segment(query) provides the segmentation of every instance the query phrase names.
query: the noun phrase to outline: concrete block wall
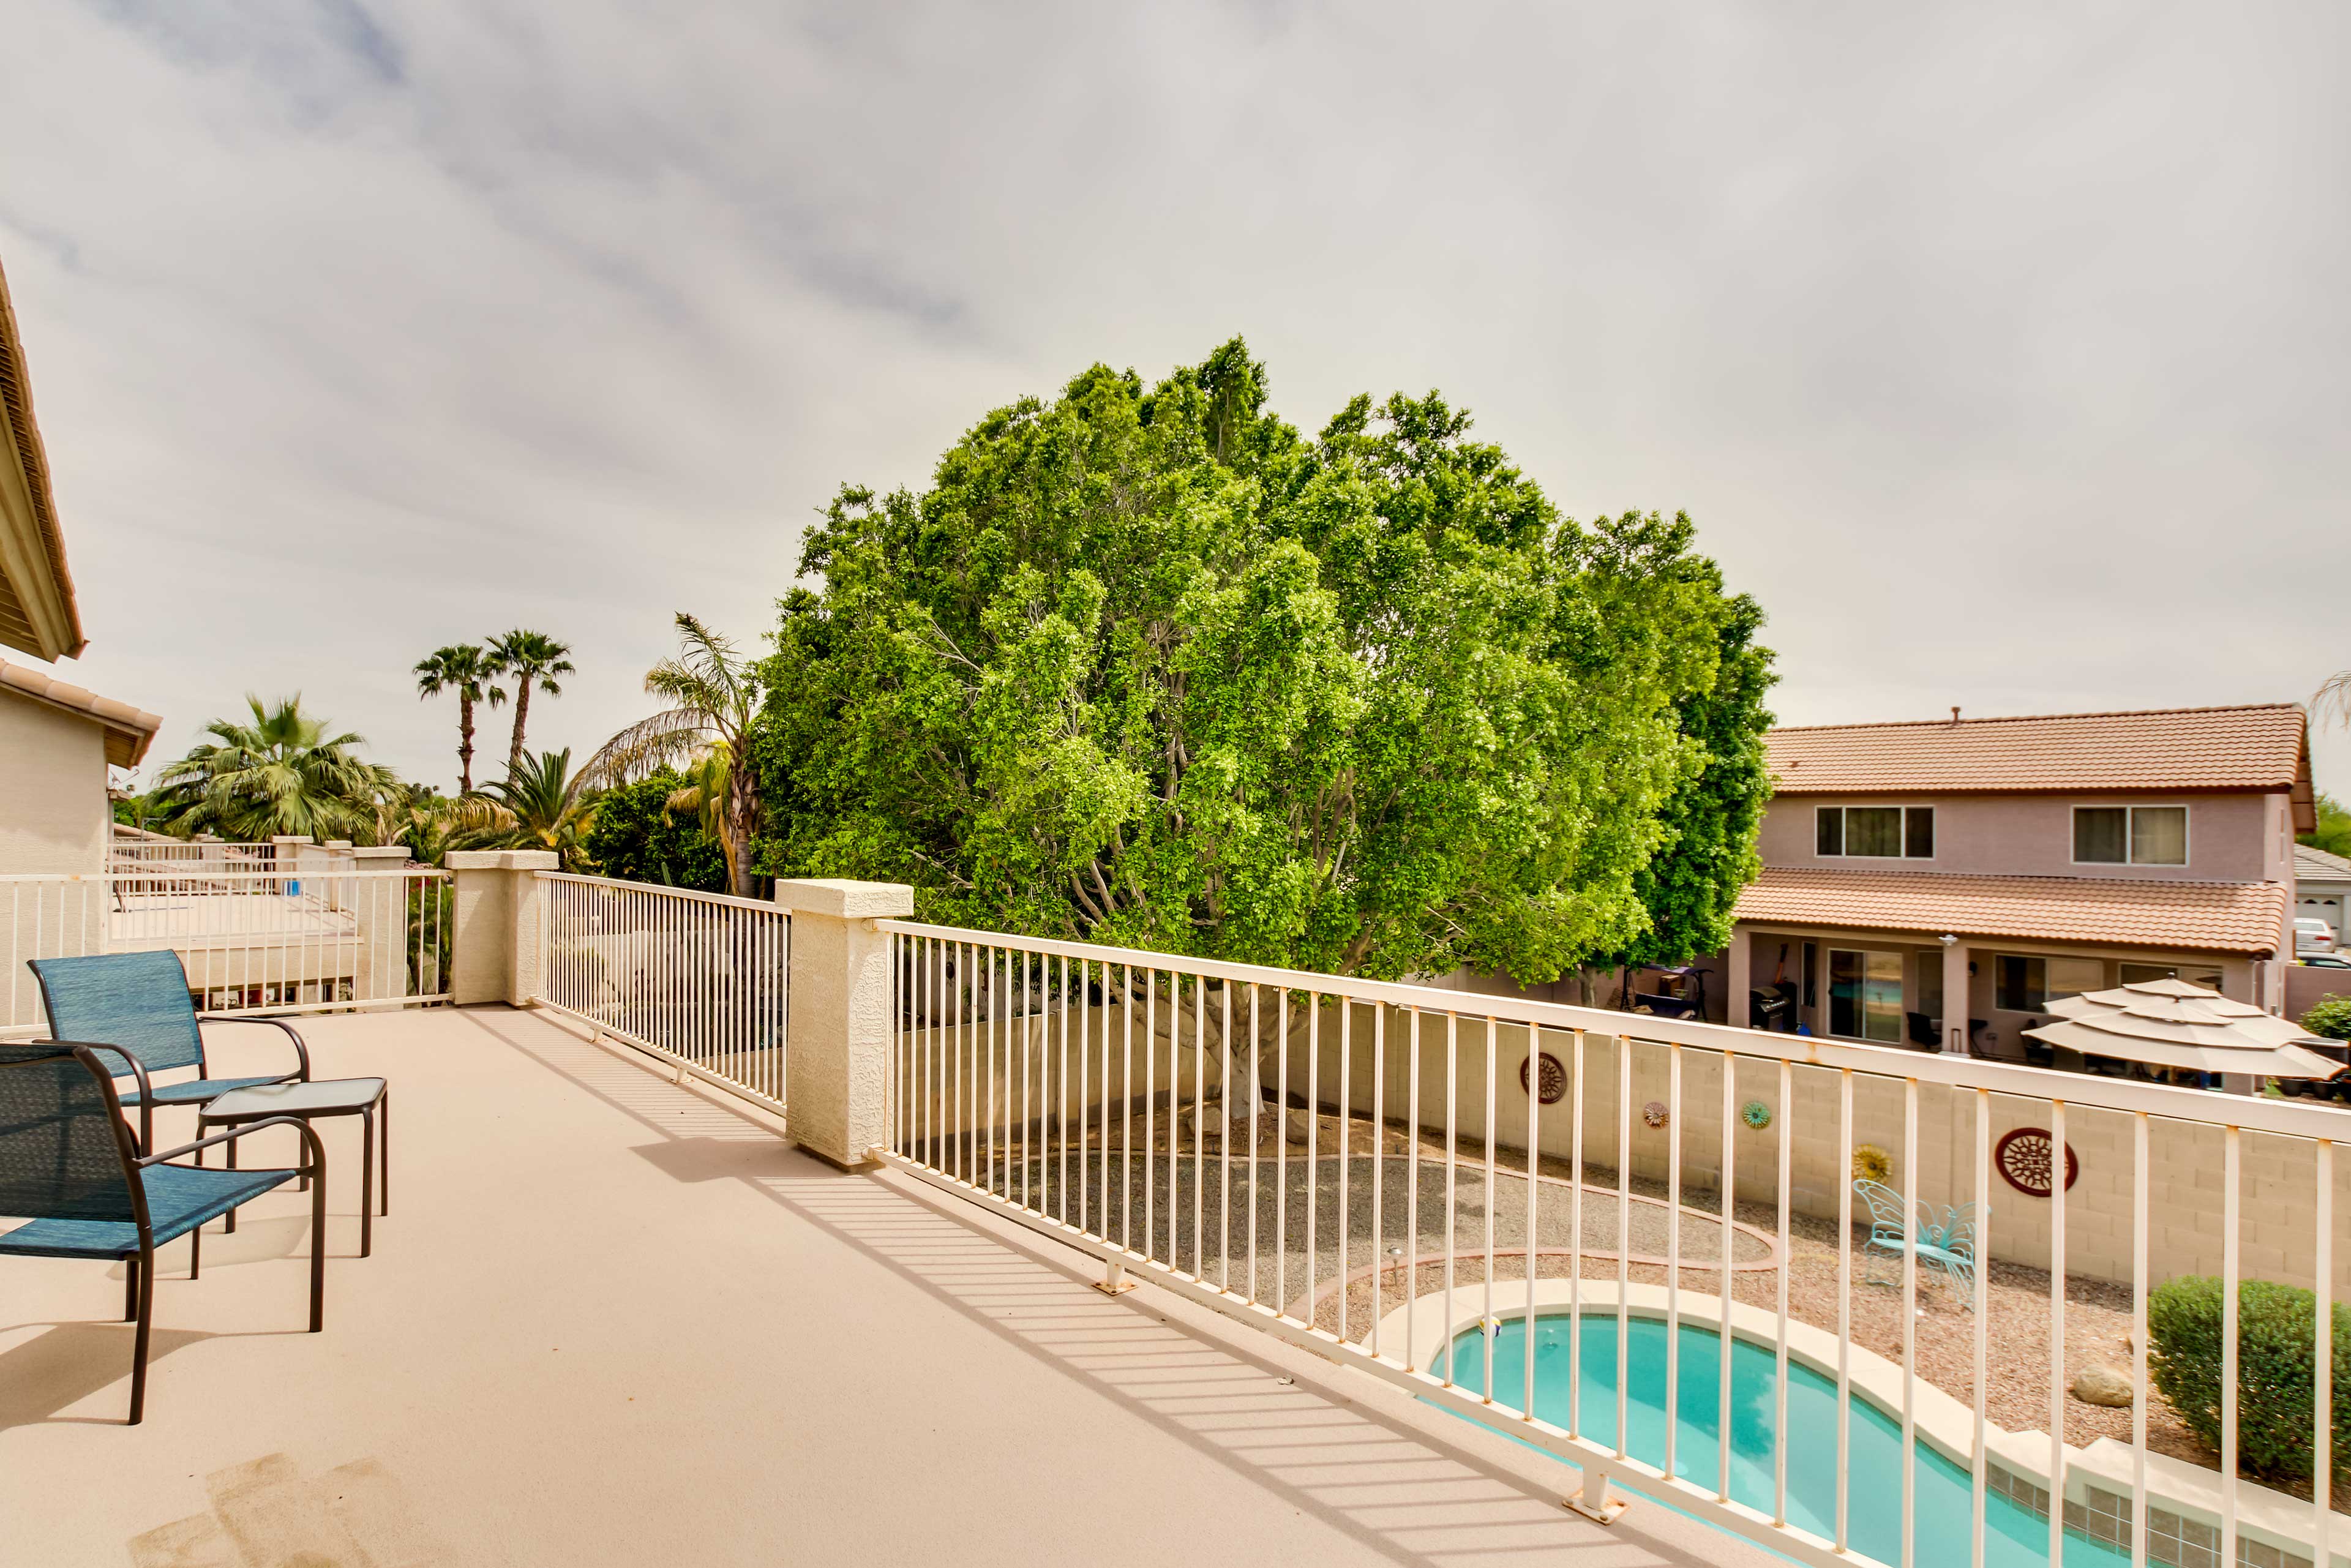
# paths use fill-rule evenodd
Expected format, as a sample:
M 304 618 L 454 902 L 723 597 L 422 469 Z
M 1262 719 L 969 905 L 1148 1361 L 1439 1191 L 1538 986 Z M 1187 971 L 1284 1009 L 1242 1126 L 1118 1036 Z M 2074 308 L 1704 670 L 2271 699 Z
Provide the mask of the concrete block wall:
M 1839 1073 L 1797 1064 L 1784 1103 L 1776 1061 L 1740 1058 L 1731 1092 L 1733 1177 L 1740 1199 L 1776 1203 L 1779 1129 L 1791 1134 L 1791 1209 L 1832 1220 L 1849 1176 L 1841 1136 Z M 2150 1117 L 2148 1181 L 2149 1281 L 2221 1270 L 2223 1237 L 2223 1134 L 2217 1126 Z M 1978 1139 L 1975 1092 L 1919 1084 L 1916 1143 L 1906 1149 L 1903 1081 L 1855 1073 L 1853 1144 L 1883 1147 L 1894 1160 L 1898 1191 L 1906 1164 L 1915 1171 L 1917 1197 L 1938 1207 L 1973 1201 Z M 2310 1141 L 2250 1132 L 2241 1134 L 2240 1255 L 2242 1276 L 2314 1286 L 2317 1155 Z M 2133 1276 L 2133 1117 L 2069 1105 L 2065 1131 L 2079 1173 L 2066 1197 L 2066 1270 L 2074 1275 L 2127 1283 Z M 1630 1048 L 1630 1168 L 1636 1176 L 1664 1181 L 1677 1140 L 1686 1188 L 1714 1191 L 1722 1171 L 1722 1066 L 1719 1055 L 1684 1049 L 1679 1111 L 1663 1129 L 1646 1125 L 1642 1106 L 1670 1100 L 1671 1051 L 1636 1040 Z M 2052 1200 L 2018 1192 L 1995 1169 L 1991 1177 L 1990 1256 L 2043 1268 L 2051 1265 Z M 1593 1033 L 1584 1040 L 1583 1154 L 1589 1165 L 1615 1166 L 1621 1056 L 1616 1040 Z M 1529 1056 L 1526 1028 L 1506 1023 L 1493 1029 L 1496 1141 L 1513 1149 L 1524 1148 L 1530 1100 L 1519 1075 Z M 1454 1072 L 1458 1135 L 1483 1138 L 1487 1089 L 1487 1019 L 1458 1019 Z M 1422 1127 L 1442 1132 L 1446 1019 L 1421 1014 Z M 1411 1059 L 1409 1014 L 1388 1009 L 1383 1111 L 1391 1121 L 1405 1117 Z M 1366 1116 L 1372 1109 L 1371 1007 L 1356 1007 L 1345 1104 Z M 2011 1129 L 2051 1127 L 2049 1102 L 1994 1094 L 1986 1102 L 1991 1146 Z M 1536 1130 L 1545 1155 L 1571 1151 L 1576 1091 L 1541 1110 Z M 1325 1010 L 1320 1049 L 1324 1104 L 1340 1104 L 1336 1008 Z M 2351 1218 L 2351 1156 L 2335 1161 L 2335 1216 Z M 2351 1301 L 2351 1244 L 2334 1248 L 2336 1299 Z M 1545 1029 L 1541 1049 L 1572 1071 L 1573 1035 Z M 1761 1101 L 1772 1113 L 1768 1129 L 1750 1130 L 1737 1114 L 1748 1101 Z M 1291 1087 L 1303 1085 L 1303 1038 L 1291 1047 Z M 2053 1091 L 2084 1080 L 2052 1074 Z M 2218 1112 L 2222 1097 L 2206 1094 L 2199 1103 Z M 1855 1198 L 1855 1218 L 1865 1223 L 1866 1208 Z
M 1253 1042 L 1263 1091 L 1273 1092 L 1286 1048 L 1290 1094 L 1306 1097 L 1311 1060 L 1321 1105 L 1400 1124 L 1410 1120 L 1416 1056 L 1421 1128 L 1439 1135 L 1447 1129 L 1445 1084 L 1452 1083 L 1454 1134 L 1475 1144 L 1485 1138 L 1490 1064 L 1495 1142 L 1516 1159 L 1526 1145 L 1532 1096 L 1520 1084 L 1530 1054 L 1527 1027 L 1464 1015 L 1448 1019 L 1436 1013 L 1408 1010 L 1326 1002 L 1315 1019 L 1294 998 L 1285 1046 L 1273 994 L 1260 991 L 1259 1034 L 1248 1036 L 1245 988 L 1235 1000 L 1236 1108 L 1247 1106 L 1246 1063 Z M 1670 1048 L 1586 1034 L 1582 1083 L 1541 1111 L 1534 1128 L 1543 1155 L 1569 1155 L 1581 1099 L 1583 1158 L 1593 1167 L 1617 1164 L 1619 1101 L 1629 1105 L 1629 1166 L 1635 1176 L 1663 1182 L 1677 1144 L 1686 1190 L 1711 1194 L 1722 1180 L 1725 1103 L 1721 1057 L 1684 1048 L 1678 1108 L 1663 1128 L 1647 1126 L 1641 1109 L 1651 1101 L 1672 1103 Z M 1832 1221 L 1852 1178 L 1841 1126 L 1842 1084 L 1835 1070 L 1791 1066 L 1784 1091 L 1777 1060 L 1738 1058 L 1729 1096 L 1732 1177 L 1741 1200 L 1776 1203 L 1780 1133 L 1789 1134 L 1792 1210 Z M 1894 1161 L 1896 1190 L 1913 1174 L 1918 1198 L 1938 1207 L 1973 1202 L 1979 1142 L 1977 1093 L 1920 1083 L 1915 1139 L 1906 1144 L 1904 1081 L 1855 1072 L 1851 1145 L 1882 1147 Z M 2149 1281 L 2221 1270 L 2223 1136 L 2219 1127 L 2151 1117 L 2147 1184 Z M 2064 1131 L 2078 1173 L 2066 1197 L 2067 1272 L 2126 1284 L 2133 1276 L 2133 1117 L 2069 1105 Z M 2241 1273 L 2306 1287 L 2314 1283 L 2316 1152 L 2307 1140 L 2241 1134 Z M 986 1051 L 1016 1090 L 1026 1071 L 1037 1101 L 1013 1116 L 1050 1124 L 1060 1105 L 1047 1103 L 1061 1061 L 1058 1011 L 992 1026 L 928 1023 L 899 1043 L 905 1061 L 944 1040 L 932 1101 L 944 1131 L 965 1125 L 974 1113 L 952 1109 L 964 1072 Z M 1071 1008 L 1072 1113 L 1128 1099 L 1123 1010 L 1116 1002 Z M 1172 1030 L 1164 996 L 1148 1051 L 1142 1003 L 1134 1006 L 1133 1093 L 1182 1108 L 1194 1099 L 1194 1027 L 1188 1012 Z M 1991 1258 L 2050 1267 L 2053 1200 L 2019 1192 L 1994 1170 L 1986 1234 Z M 2049 1102 L 1996 1094 L 1983 1100 L 1989 1147 L 2012 1129 L 2051 1127 Z M 1211 1115 L 1221 1095 L 1221 996 L 1212 988 L 1199 1092 Z M 1541 1048 L 1573 1075 L 1573 1035 L 1545 1029 Z M 2351 1218 L 2351 1157 L 2335 1162 L 2335 1214 Z M 2351 1300 L 2351 1244 L 2335 1248 L 2337 1299 Z M 1770 1110 L 1769 1126 L 1750 1129 L 1740 1113 L 1751 1101 Z M 1080 1043 L 1088 1052 L 1082 1096 L 1075 1092 Z M 1110 1080 L 1103 1079 L 1100 1044 L 1109 1030 Z M 2086 1081 L 2052 1073 L 2053 1092 Z M 2205 1094 L 2195 1103 L 2217 1113 L 2223 1097 Z M 1853 1217 L 1866 1225 L 1867 1207 L 1855 1197 Z M 1630 1083 L 1619 1086 L 1629 1051 Z

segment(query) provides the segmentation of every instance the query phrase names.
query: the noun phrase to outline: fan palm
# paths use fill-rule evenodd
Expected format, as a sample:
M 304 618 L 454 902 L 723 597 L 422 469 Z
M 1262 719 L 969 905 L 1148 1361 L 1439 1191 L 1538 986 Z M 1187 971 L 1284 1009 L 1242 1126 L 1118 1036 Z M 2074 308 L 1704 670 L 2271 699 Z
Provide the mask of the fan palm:
M 165 769 L 159 779 L 158 799 L 175 832 L 213 831 L 235 841 L 256 842 L 278 835 L 309 835 L 320 839 L 357 836 L 373 827 L 378 802 L 401 795 L 404 789 L 392 770 L 353 755 L 364 739 L 355 733 L 329 734 L 329 724 L 302 713 L 298 693 L 269 707 L 249 694 L 250 723 L 221 718 L 205 727 L 213 741 L 200 745 Z
M 511 774 L 524 766 L 526 729 L 533 687 L 551 696 L 561 695 L 557 677 L 573 674 L 576 668 L 568 659 L 569 646 L 538 632 L 517 629 L 489 640 L 486 653 L 489 674 L 513 680 L 516 708 L 511 737 L 508 768 Z
M 461 643 L 441 648 L 415 665 L 420 699 L 452 691 L 459 699 L 461 793 L 472 793 L 471 765 L 474 750 L 475 703 L 486 700 L 494 708 L 505 700 L 505 691 L 491 682 L 496 673 L 492 658 L 479 644 Z
M 700 811 L 722 846 L 731 892 L 739 897 L 751 895 L 751 845 L 762 820 L 757 768 L 743 764 L 760 699 L 753 662 L 693 615 L 681 612 L 674 617 L 682 649 L 647 672 L 645 690 L 670 706 L 612 737 L 583 767 L 581 775 L 597 786 L 620 782 L 663 765 L 692 759 L 691 783 L 672 799 L 673 809 Z
M 584 776 L 569 772 L 570 751 L 567 748 L 536 755 L 526 754 L 505 779 L 487 782 L 480 792 L 452 803 L 449 820 L 457 830 L 446 841 L 449 849 L 515 848 L 553 851 L 559 857 L 560 870 L 581 871 L 592 864 L 583 842 L 594 821 L 595 797 Z

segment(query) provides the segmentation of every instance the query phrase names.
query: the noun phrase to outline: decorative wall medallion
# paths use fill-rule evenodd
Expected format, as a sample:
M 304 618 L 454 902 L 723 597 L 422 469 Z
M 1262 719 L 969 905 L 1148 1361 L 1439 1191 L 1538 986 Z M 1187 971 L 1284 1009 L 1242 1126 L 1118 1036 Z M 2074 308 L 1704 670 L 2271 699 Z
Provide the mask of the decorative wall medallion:
M 1567 1073 L 1562 1063 L 1547 1051 L 1539 1054 L 1540 1067 L 1540 1103 L 1546 1105 L 1557 1103 L 1563 1098 L 1567 1089 Z M 1530 1090 L 1530 1070 L 1535 1058 L 1521 1063 L 1520 1076 L 1522 1090 Z
M 1755 1130 L 1762 1130 L 1768 1128 L 1772 1119 L 1771 1109 L 1762 1101 L 1749 1101 L 1741 1109 L 1741 1117 L 1747 1126 Z
M 1993 1158 L 1997 1169 L 2012 1188 L 2030 1197 L 2052 1197 L 2053 1153 L 2051 1132 L 2043 1128 L 2017 1128 L 2004 1134 L 1996 1144 Z M 2070 1190 L 2079 1176 L 2078 1160 L 2070 1144 L 2064 1149 L 2066 1189 Z
M 1646 1124 L 1652 1128 L 1662 1128 L 1668 1121 L 1668 1108 L 1662 1101 L 1650 1101 L 1644 1105 L 1642 1113 Z
M 1893 1161 L 1886 1150 L 1876 1145 L 1864 1144 L 1855 1147 L 1853 1155 L 1852 1175 L 1857 1180 L 1885 1183 L 1891 1179 L 1894 1172 Z

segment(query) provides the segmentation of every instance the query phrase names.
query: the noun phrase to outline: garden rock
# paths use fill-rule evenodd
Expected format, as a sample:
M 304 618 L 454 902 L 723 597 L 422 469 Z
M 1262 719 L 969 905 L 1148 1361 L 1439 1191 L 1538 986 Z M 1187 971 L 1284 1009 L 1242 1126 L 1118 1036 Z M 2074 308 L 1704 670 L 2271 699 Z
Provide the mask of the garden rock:
M 2126 1407 L 2134 1403 L 2136 1391 L 2129 1374 L 2107 1364 L 2089 1367 L 2077 1376 L 2071 1386 L 2074 1398 L 2089 1405 L 2114 1407 Z

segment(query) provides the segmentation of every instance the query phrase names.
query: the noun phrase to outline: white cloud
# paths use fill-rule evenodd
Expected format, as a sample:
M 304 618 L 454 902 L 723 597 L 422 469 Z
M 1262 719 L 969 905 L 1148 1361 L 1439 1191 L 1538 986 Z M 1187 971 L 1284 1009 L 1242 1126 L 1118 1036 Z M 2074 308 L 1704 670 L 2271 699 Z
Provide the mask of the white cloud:
M 527 623 L 572 642 L 582 673 L 535 716 L 539 741 L 587 747 L 640 710 L 635 684 L 682 607 L 753 636 L 790 578 L 799 526 L 841 482 L 920 483 L 936 453 L 983 410 L 1103 360 L 1156 374 L 1238 329 L 1270 364 L 1278 406 L 1311 427 L 1353 391 L 1442 386 L 1573 510 L 1687 507 L 1735 580 L 1766 603 L 1792 721 L 2299 697 L 2351 656 L 2342 615 L 2346 406 L 2345 19 L 2333 8 L 1803 14 L 1344 6 L 862 8 L 828 15 L 747 6 L 74 5 L 27 0 L 0 58 L 0 229 L 94 647 L 71 678 L 168 714 L 171 753 L 246 689 L 302 691 L 407 772 L 449 774 L 455 716 L 414 700 L 406 666 L 437 643 Z M 2322 781 L 2351 792 L 2351 737 L 2321 737 Z

